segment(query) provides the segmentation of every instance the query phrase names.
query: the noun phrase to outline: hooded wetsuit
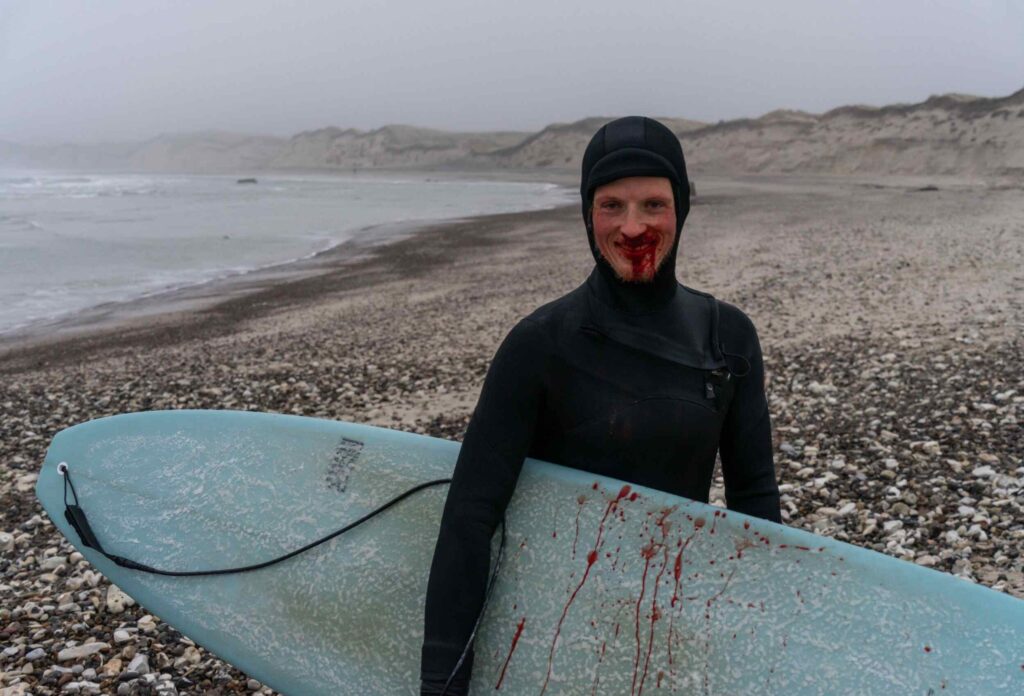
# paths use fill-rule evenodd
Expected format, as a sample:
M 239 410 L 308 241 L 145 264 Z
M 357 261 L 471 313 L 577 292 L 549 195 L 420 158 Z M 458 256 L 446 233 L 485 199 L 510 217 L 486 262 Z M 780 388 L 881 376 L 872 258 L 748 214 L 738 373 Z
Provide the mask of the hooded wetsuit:
M 678 284 L 675 275 L 675 259 L 682 224 L 689 210 L 689 188 L 681 146 L 673 132 L 653 119 L 630 117 L 607 123 L 594 137 L 584 155 L 581 188 L 583 212 L 596 267 L 581 287 L 531 313 L 511 330 L 493 359 L 463 442 L 445 505 L 427 589 L 421 678 L 423 696 L 439 694 L 463 650 L 482 605 L 490 564 L 490 541 L 511 497 L 525 456 L 548 461 L 707 502 L 717 453 L 721 455 L 728 508 L 773 521 L 780 521 L 779 495 L 775 476 L 761 351 L 753 324 L 738 308 Z M 597 250 L 589 213 L 596 187 L 630 176 L 665 176 L 672 182 L 676 214 L 676 237 L 670 252 L 650 283 L 622 282 Z M 466 695 L 473 661 L 471 651 L 446 694 Z

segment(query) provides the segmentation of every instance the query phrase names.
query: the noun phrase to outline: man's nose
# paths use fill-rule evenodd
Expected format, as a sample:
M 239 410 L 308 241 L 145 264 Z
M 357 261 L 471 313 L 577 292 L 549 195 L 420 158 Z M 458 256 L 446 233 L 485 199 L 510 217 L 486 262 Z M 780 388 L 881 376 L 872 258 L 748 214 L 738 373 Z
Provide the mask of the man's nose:
M 621 232 L 628 237 L 634 237 L 639 235 L 646 231 L 647 226 L 642 214 L 637 208 L 631 206 L 627 208 L 621 229 Z

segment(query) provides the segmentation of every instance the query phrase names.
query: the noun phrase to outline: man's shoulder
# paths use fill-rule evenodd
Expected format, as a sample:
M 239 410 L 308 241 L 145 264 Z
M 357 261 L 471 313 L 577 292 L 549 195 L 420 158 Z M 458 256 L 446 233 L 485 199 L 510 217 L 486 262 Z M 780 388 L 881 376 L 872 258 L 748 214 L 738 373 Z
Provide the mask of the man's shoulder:
M 754 324 L 748 315 L 736 306 L 730 303 L 718 300 L 719 314 L 719 336 L 726 350 L 750 356 L 755 354 L 759 354 L 761 350 L 757 331 Z
M 582 300 L 582 293 L 585 287 L 581 286 L 574 290 L 537 308 L 523 319 L 520 323 L 530 323 L 542 328 L 550 328 L 554 325 L 560 325 L 569 317 L 579 313 L 583 307 Z
M 739 338 L 746 341 L 756 337 L 756 329 L 750 317 L 735 305 L 717 298 L 708 293 L 681 285 L 681 289 L 687 293 L 687 297 L 692 301 L 702 301 L 717 305 L 719 328 L 719 333 L 734 339 Z

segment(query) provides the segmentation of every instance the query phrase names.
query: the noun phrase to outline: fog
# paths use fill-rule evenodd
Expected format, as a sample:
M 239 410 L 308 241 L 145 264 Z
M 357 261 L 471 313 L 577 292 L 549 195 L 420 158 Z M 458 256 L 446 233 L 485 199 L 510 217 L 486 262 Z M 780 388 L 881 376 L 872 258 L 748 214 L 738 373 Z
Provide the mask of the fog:
M 161 133 L 212 129 L 283 135 L 330 125 L 368 129 L 395 122 L 454 130 L 534 130 L 556 121 L 637 113 L 713 121 L 759 115 L 779 107 L 819 112 L 841 105 L 911 102 L 949 91 L 1000 97 L 1024 87 L 1024 4 L 1013 0 L 831 0 L 614 2 L 609 0 L 488 2 L 477 0 L 313 0 L 292 4 L 260 0 L 224 0 L 217 2 L 0 0 L 0 139 L 21 142 L 84 142 L 144 139 Z

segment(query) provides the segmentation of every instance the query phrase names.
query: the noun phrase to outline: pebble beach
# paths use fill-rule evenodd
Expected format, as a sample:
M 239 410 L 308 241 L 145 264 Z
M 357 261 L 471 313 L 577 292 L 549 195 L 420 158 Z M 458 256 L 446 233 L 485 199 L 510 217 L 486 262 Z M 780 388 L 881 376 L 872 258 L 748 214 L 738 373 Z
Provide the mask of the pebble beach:
M 736 305 L 752 317 L 764 352 L 778 476 L 785 523 L 954 575 L 1024 599 L 1024 197 L 1019 187 L 950 180 L 759 177 L 738 179 L 698 178 L 699 194 L 684 228 L 678 267 L 681 282 Z M 0 696 L 65 694 L 205 694 L 272 693 L 269 689 L 213 656 L 129 598 L 93 569 L 56 530 L 34 498 L 35 480 L 49 441 L 59 430 L 82 421 L 129 411 L 192 408 L 270 411 L 360 422 L 460 440 L 495 349 L 516 320 L 582 283 L 593 264 L 577 206 L 437 223 L 355 257 L 320 258 L 315 267 L 191 303 L 167 303 L 173 310 L 109 318 L 102 323 L 0 344 Z M 711 499 L 724 506 L 720 478 Z

